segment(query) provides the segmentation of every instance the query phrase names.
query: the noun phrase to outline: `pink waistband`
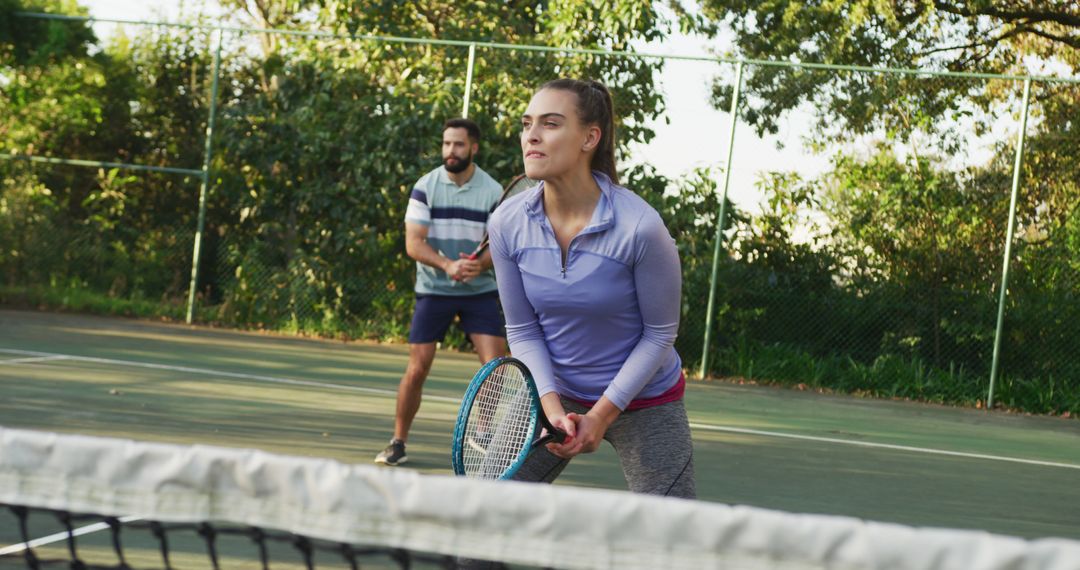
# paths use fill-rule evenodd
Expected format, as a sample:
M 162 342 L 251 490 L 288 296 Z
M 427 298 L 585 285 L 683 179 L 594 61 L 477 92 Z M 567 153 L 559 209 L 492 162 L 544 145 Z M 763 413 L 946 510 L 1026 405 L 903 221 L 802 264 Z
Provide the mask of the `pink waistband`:
M 685 374 L 681 372 L 678 381 L 670 388 L 663 393 L 657 396 L 649 398 L 641 398 L 632 400 L 627 407 L 625 411 L 635 410 L 652 407 L 672 402 L 683 398 L 685 390 Z M 567 397 L 568 400 L 578 403 L 586 407 L 590 408 L 594 406 L 596 402 L 575 399 Z

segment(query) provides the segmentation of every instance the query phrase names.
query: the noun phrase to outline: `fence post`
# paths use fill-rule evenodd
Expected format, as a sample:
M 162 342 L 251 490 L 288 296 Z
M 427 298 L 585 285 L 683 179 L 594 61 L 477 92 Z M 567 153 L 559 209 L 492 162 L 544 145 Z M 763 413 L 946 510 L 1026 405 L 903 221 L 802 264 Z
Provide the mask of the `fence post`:
M 742 76 L 744 61 L 738 61 L 730 111 L 731 121 L 729 126 L 727 156 L 725 164 L 725 171 L 720 202 L 720 206 L 717 223 L 711 272 L 709 296 L 707 305 L 706 320 L 700 371 L 700 375 L 703 379 L 707 375 L 709 368 L 709 355 L 713 322 L 716 291 L 716 284 L 723 237 L 723 232 L 732 163 L 734 139 L 737 122 L 738 105 L 740 100 Z
M 1031 82 L 1031 77 L 1026 77 L 1024 83 L 1020 126 L 1017 138 L 1006 237 L 1001 285 L 999 295 L 999 302 L 987 402 L 987 410 L 992 409 L 996 381 L 998 373 L 1003 330 L 1005 307 L 1010 265 L 1011 251 L 1014 238 L 1014 232 L 1018 191 L 1022 164 L 1022 157 L 1029 111 L 1029 102 Z
M 196 293 L 197 289 L 199 268 L 202 250 L 202 242 L 205 224 L 207 194 L 210 180 L 210 169 L 212 157 L 212 138 L 215 122 L 217 97 L 221 62 L 221 55 L 224 33 L 220 26 L 217 30 L 217 47 L 215 52 L 208 118 L 206 130 L 204 153 L 199 198 L 199 207 L 197 225 L 197 230 L 195 235 L 191 276 L 186 317 L 186 323 L 191 324 L 193 320 Z
M 470 43 L 469 47 L 465 90 L 461 118 L 467 118 L 469 110 L 472 81 L 475 59 L 476 43 Z

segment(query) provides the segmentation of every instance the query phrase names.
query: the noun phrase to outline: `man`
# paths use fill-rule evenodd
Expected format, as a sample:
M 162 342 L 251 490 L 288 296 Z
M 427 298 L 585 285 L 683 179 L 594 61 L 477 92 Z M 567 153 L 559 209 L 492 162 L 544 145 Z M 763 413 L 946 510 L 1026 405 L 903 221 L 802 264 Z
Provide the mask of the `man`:
M 460 316 L 462 329 L 469 335 L 482 363 L 506 354 L 505 331 L 489 252 L 485 251 L 478 259 L 468 259 L 482 238 L 489 214 L 501 195 L 502 186 L 472 161 L 479 149 L 479 126 L 467 119 L 451 119 L 444 124 L 442 139 L 442 166 L 426 174 L 414 185 L 405 217 L 407 254 L 417 262 L 416 302 L 409 335 L 410 353 L 408 366 L 399 384 L 393 440 L 376 458 L 374 462 L 394 466 L 407 461 L 405 445 L 410 428 L 421 402 L 422 387 L 434 359 L 437 342 L 442 340 L 454 317 Z

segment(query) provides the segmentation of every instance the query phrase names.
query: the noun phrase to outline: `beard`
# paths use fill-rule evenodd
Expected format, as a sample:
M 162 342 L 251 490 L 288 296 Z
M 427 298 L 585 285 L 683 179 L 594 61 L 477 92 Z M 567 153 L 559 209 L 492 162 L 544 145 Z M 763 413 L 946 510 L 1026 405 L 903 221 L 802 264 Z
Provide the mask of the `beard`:
M 443 159 L 444 166 L 448 172 L 456 174 L 465 171 L 472 163 L 472 156 L 471 154 L 464 157 L 451 156 Z

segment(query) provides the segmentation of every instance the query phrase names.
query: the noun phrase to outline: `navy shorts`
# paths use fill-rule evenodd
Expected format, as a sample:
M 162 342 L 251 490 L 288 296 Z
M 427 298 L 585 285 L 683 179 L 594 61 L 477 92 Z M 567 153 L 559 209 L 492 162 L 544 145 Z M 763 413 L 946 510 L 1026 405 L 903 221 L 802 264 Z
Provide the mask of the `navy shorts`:
M 505 337 L 505 324 L 499 303 L 497 291 L 477 295 L 453 296 L 417 294 L 415 307 L 409 334 L 409 343 L 415 344 L 441 342 L 455 317 L 460 316 L 462 329 L 468 334 L 475 333 Z

